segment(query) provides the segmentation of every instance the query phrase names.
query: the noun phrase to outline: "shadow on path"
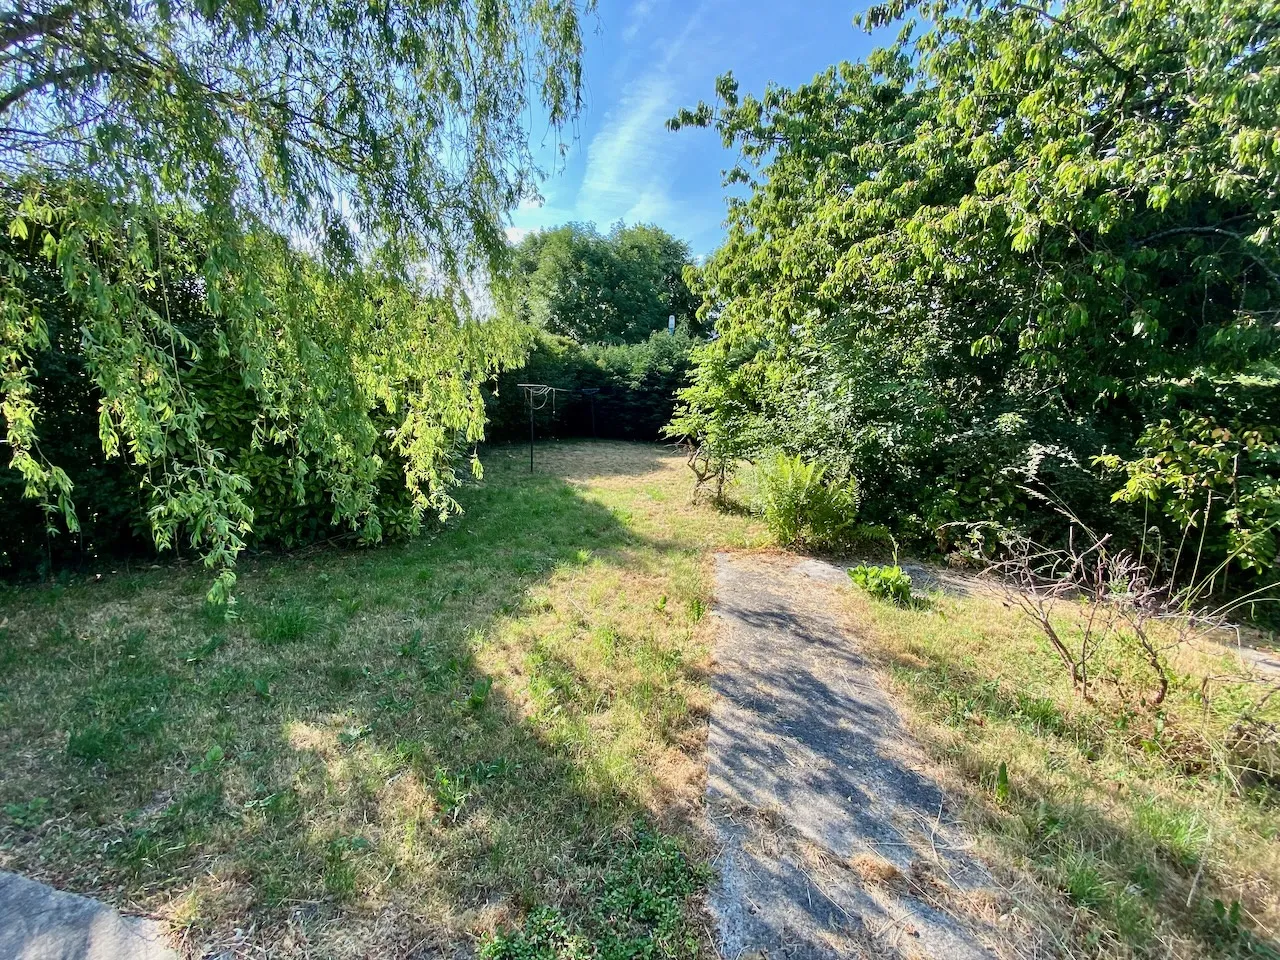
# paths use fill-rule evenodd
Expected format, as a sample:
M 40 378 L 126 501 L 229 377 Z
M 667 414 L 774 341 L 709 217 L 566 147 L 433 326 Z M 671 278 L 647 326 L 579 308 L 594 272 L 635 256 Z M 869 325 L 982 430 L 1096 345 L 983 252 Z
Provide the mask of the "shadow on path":
M 983 868 L 964 851 L 964 840 L 950 822 L 946 800 L 869 666 L 827 609 L 828 590 L 845 578 L 841 570 L 811 559 L 798 562 L 721 554 L 717 556 L 717 614 L 722 620 L 713 686 L 717 696 L 710 720 L 708 801 L 720 852 L 721 882 L 713 897 L 722 956 L 737 957 L 762 952 L 773 958 L 938 956 L 952 958 L 986 957 L 995 932 L 958 919 L 964 899 L 992 883 Z

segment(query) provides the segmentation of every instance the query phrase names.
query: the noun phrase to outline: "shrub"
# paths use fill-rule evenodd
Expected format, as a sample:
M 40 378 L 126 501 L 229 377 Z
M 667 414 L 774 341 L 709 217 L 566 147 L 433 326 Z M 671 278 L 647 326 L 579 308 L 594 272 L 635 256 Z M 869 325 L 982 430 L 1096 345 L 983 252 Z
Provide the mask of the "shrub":
M 528 439 L 529 413 L 520 383 L 542 383 L 565 391 L 534 413 L 537 436 L 580 436 L 642 440 L 657 440 L 674 412 L 676 391 L 684 384 L 695 339 L 682 327 L 672 336 L 662 330 L 640 343 L 613 345 L 581 345 L 567 338 L 539 331 L 524 365 L 498 377 L 486 394 L 487 438 L 499 441 L 523 441 Z
M 982 1 L 948 11 L 860 62 L 836 64 L 802 85 L 749 95 L 730 73 L 717 79 L 715 101 L 680 111 L 670 126 L 713 127 L 743 162 L 732 179 L 748 188 L 728 201 L 728 239 L 688 279 L 718 337 L 696 353 L 692 382 L 678 401 L 678 423 L 697 442 L 752 453 L 778 444 L 858 477 L 865 493 L 864 520 L 888 525 L 904 543 L 948 552 L 961 523 L 996 522 L 1054 546 L 1071 534 L 1057 503 L 1128 548 L 1174 559 L 1182 542 L 1198 544 L 1225 600 L 1269 585 L 1280 569 L 1280 325 L 1280 247 L 1274 242 L 1280 151 L 1264 147 L 1253 99 L 1239 94 L 1277 63 L 1276 35 L 1257 31 L 1274 8 L 1254 1 L 1206 5 L 1189 2 L 1122 4 L 1079 0 L 1047 5 Z M 916 4 L 874 4 L 860 22 L 870 30 L 917 15 Z M 1071 51 L 1069 72 L 1044 67 L 1045 51 Z
M 764 519 L 773 539 L 780 545 L 788 545 L 803 541 L 822 546 L 836 546 L 842 543 L 853 525 L 858 506 L 858 487 L 855 479 L 829 480 L 825 466 L 804 460 L 801 456 L 779 453 L 755 467 L 752 509 Z
M 888 566 L 860 565 L 847 571 L 848 575 L 855 584 L 876 599 L 889 602 L 896 606 L 905 607 L 917 605 L 918 599 L 912 595 L 912 578 L 897 565 Z

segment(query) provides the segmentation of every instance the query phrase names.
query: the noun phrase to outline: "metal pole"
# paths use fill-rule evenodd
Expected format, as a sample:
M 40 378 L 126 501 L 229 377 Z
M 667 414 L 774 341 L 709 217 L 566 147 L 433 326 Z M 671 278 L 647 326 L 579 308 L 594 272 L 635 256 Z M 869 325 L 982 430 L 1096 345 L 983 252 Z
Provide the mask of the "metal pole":
M 530 469 L 531 475 L 534 471 L 534 411 L 532 401 L 532 392 L 527 390 L 527 398 L 529 407 L 530 423 Z

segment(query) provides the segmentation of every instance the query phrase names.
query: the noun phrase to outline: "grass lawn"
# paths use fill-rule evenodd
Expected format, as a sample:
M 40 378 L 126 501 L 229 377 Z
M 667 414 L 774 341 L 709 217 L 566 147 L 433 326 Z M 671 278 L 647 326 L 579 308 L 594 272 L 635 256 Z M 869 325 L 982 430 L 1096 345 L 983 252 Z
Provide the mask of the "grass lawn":
M 1174 658 L 1175 675 L 1168 698 L 1159 709 L 1146 709 L 1102 683 L 1089 705 L 1072 692 L 1069 676 L 1035 626 L 1008 607 L 995 591 L 977 586 L 966 596 L 935 596 L 924 609 L 899 609 L 852 589 L 845 594 L 848 618 L 886 672 L 918 735 L 948 772 L 950 793 L 964 802 L 965 818 L 1015 902 L 1055 939 L 1061 956 L 1175 958 L 1280 957 L 1280 740 L 1280 706 L 1275 697 L 1256 715 L 1254 747 L 1230 749 L 1231 728 L 1247 704 L 1265 699 L 1269 685 L 1243 682 L 1240 660 L 1229 650 L 1185 650 Z M 1063 606 L 1058 627 L 1065 638 L 1075 638 L 1084 610 Z M 1137 658 L 1110 650 L 1121 672 L 1141 666 Z
M 234 620 L 205 608 L 206 572 L 185 566 L 120 572 L 86 582 L 0 591 L 0 866 L 168 919 L 191 954 L 227 949 L 232 956 L 385 957 L 481 952 L 485 957 L 688 957 L 711 952 L 700 896 L 709 876 L 695 818 L 702 790 L 713 549 L 762 545 L 765 533 L 753 519 L 689 502 L 691 482 L 682 458 L 659 447 L 605 442 L 543 445 L 532 477 L 525 448 L 490 449 L 484 479 L 463 488 L 464 518 L 414 542 L 372 549 L 325 548 L 244 563 Z M 850 629 L 883 669 L 920 738 L 934 753 L 1009 901 L 1048 931 L 1060 957 L 1275 957 L 1280 918 L 1280 771 L 1276 767 L 1280 696 L 1257 714 L 1251 755 L 1227 747 L 1233 722 L 1264 690 L 1238 682 L 1240 663 L 1228 652 L 1184 652 L 1160 710 L 1135 708 L 1105 687 L 1086 705 L 1036 630 L 987 589 L 936 597 L 922 609 L 896 609 L 851 588 L 842 593 Z
M 480 942 L 493 957 L 545 945 L 569 951 L 587 936 L 617 955 L 653 947 L 656 956 L 683 956 L 705 948 L 707 935 L 695 901 L 705 880 L 689 819 L 701 792 L 711 580 L 709 551 L 762 540 L 754 521 L 689 503 L 690 480 L 682 458 L 659 447 L 600 442 L 542 446 L 534 476 L 520 447 L 489 450 L 484 480 L 463 489 L 464 518 L 412 543 L 363 550 L 330 548 L 243 563 L 235 619 L 229 621 L 204 607 L 207 572 L 183 567 L 112 574 L 63 586 L 3 589 L 0 607 L 0 866 L 168 919 L 189 950 L 267 948 L 276 956 L 377 956 L 450 951 Z

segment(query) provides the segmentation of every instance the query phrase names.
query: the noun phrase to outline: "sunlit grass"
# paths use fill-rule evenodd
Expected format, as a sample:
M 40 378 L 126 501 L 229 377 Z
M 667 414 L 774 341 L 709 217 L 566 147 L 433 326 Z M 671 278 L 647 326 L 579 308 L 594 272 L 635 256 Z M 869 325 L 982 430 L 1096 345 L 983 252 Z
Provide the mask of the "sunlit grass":
M 683 459 L 656 447 L 602 443 L 545 446 L 532 477 L 520 448 L 489 451 L 484 480 L 461 491 L 465 518 L 413 543 L 363 550 L 319 549 L 243 563 L 234 619 L 205 607 L 206 574 L 190 567 L 127 573 L 55 588 L 6 589 L 0 596 L 0 866 L 167 916 L 192 945 L 228 943 L 237 927 L 266 949 L 309 948 L 322 955 L 383 955 L 424 943 L 445 947 L 484 938 L 550 906 L 567 924 L 596 915 L 609 878 L 633 859 L 638 822 L 654 824 L 687 846 L 688 817 L 700 793 L 712 548 L 758 542 L 752 521 L 691 504 Z M 661 934 L 683 949 L 703 936 L 694 928 Z M 667 868 L 674 851 L 665 840 L 648 846 Z
M 1064 953 L 1071 956 L 1189 958 L 1275 956 L 1280 928 L 1280 780 L 1224 769 L 1225 739 L 1245 700 L 1265 695 L 1265 689 L 1232 683 L 1241 666 L 1229 650 L 1184 650 L 1176 655 L 1170 696 L 1158 711 L 1146 709 L 1102 682 L 1091 705 L 1073 693 L 1068 675 L 1034 628 L 992 592 L 977 586 L 968 597 L 935 595 L 923 609 L 900 609 L 848 589 L 847 611 L 911 712 L 914 730 L 944 764 L 988 861 L 998 868 L 1022 905 L 1052 931 Z M 1001 763 L 1007 771 L 1007 790 L 997 786 Z M 1280 710 L 1272 703 L 1266 719 L 1280 722 Z M 1063 628 L 1070 634 L 1071 611 L 1063 610 Z

